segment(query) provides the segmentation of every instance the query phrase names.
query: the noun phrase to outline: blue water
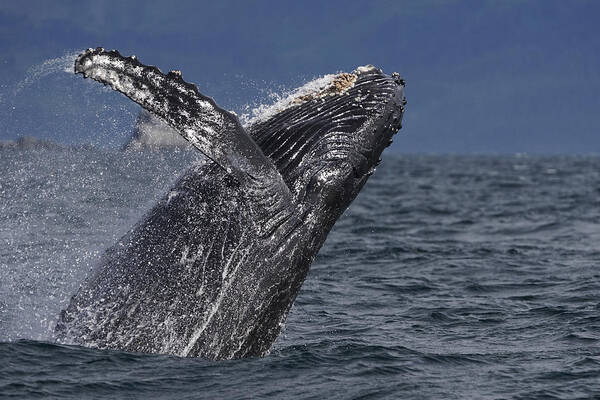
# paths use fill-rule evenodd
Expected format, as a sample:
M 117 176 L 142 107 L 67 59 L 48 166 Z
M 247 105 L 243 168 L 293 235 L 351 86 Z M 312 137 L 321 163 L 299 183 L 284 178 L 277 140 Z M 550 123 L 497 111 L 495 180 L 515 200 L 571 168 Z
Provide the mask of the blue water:
M 83 150 L 0 151 L 0 398 L 247 399 L 385 399 L 410 398 L 420 399 L 589 398 L 600 397 L 600 157 L 454 156 L 416 156 L 385 154 L 381 165 L 346 214 L 338 222 L 318 256 L 287 321 L 285 329 L 268 357 L 220 362 L 99 350 L 54 344 L 52 330 L 57 316 L 104 249 L 115 242 L 198 156 L 192 152 L 131 152 Z

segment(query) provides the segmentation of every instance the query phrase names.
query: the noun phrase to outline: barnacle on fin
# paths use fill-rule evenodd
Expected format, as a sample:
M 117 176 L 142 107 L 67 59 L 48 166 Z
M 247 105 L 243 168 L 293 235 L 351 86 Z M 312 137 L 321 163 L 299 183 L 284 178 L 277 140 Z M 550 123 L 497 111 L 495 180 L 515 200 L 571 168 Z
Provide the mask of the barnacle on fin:
M 178 78 L 179 79 L 183 79 L 182 76 L 182 74 L 180 70 L 170 70 L 167 75 L 170 77 Z

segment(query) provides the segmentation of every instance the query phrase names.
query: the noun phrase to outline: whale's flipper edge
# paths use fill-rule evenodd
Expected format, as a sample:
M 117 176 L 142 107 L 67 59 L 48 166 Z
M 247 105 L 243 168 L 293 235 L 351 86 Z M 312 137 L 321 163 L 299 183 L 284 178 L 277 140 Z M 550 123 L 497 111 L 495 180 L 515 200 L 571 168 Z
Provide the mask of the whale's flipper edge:
M 209 97 L 202 95 L 195 85 L 184 81 L 180 71 L 174 71 L 164 74 L 155 66 L 147 66 L 138 61 L 135 56 L 125 57 L 115 50 L 108 51 L 102 48 L 87 50 L 78 56 L 74 66 L 75 72 L 109 86 L 118 91 L 167 122 L 195 147 L 243 184 L 247 181 L 260 181 L 260 187 L 275 185 L 285 198 L 289 193 L 277 169 L 242 127 L 236 116 L 221 108 Z

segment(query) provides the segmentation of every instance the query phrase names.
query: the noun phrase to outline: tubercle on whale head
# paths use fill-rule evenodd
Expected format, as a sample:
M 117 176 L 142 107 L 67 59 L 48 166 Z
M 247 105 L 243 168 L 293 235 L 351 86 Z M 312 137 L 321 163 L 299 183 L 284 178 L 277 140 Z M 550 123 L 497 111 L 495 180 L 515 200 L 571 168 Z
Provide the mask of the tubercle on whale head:
M 167 76 L 178 79 L 183 80 L 182 72 L 179 70 L 172 70 L 168 72 Z

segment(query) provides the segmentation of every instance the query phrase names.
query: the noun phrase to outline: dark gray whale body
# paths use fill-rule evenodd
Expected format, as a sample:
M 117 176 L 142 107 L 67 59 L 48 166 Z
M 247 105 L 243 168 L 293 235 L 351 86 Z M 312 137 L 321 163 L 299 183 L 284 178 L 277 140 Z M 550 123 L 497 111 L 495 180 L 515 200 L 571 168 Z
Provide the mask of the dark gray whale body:
M 400 128 L 405 101 L 403 92 L 404 82 L 396 73 L 389 77 L 373 67 L 360 67 L 351 73 L 332 75 L 318 88 L 300 93 L 278 112 L 243 129 L 233 114 L 219 108 L 213 100 L 200 94 L 195 86 L 184 81 L 179 72 L 161 73 L 157 68 L 145 66 L 132 57 L 124 58 L 117 52 L 99 48 L 82 53 L 75 62 L 76 72 L 111 86 L 163 119 L 209 159 L 192 167 L 151 211 L 124 237 L 105 253 L 98 266 L 61 314 L 56 330 L 60 341 L 104 348 L 220 359 L 265 355 L 275 341 L 311 264 L 335 222 L 358 193 L 376 166 L 380 155 Z

